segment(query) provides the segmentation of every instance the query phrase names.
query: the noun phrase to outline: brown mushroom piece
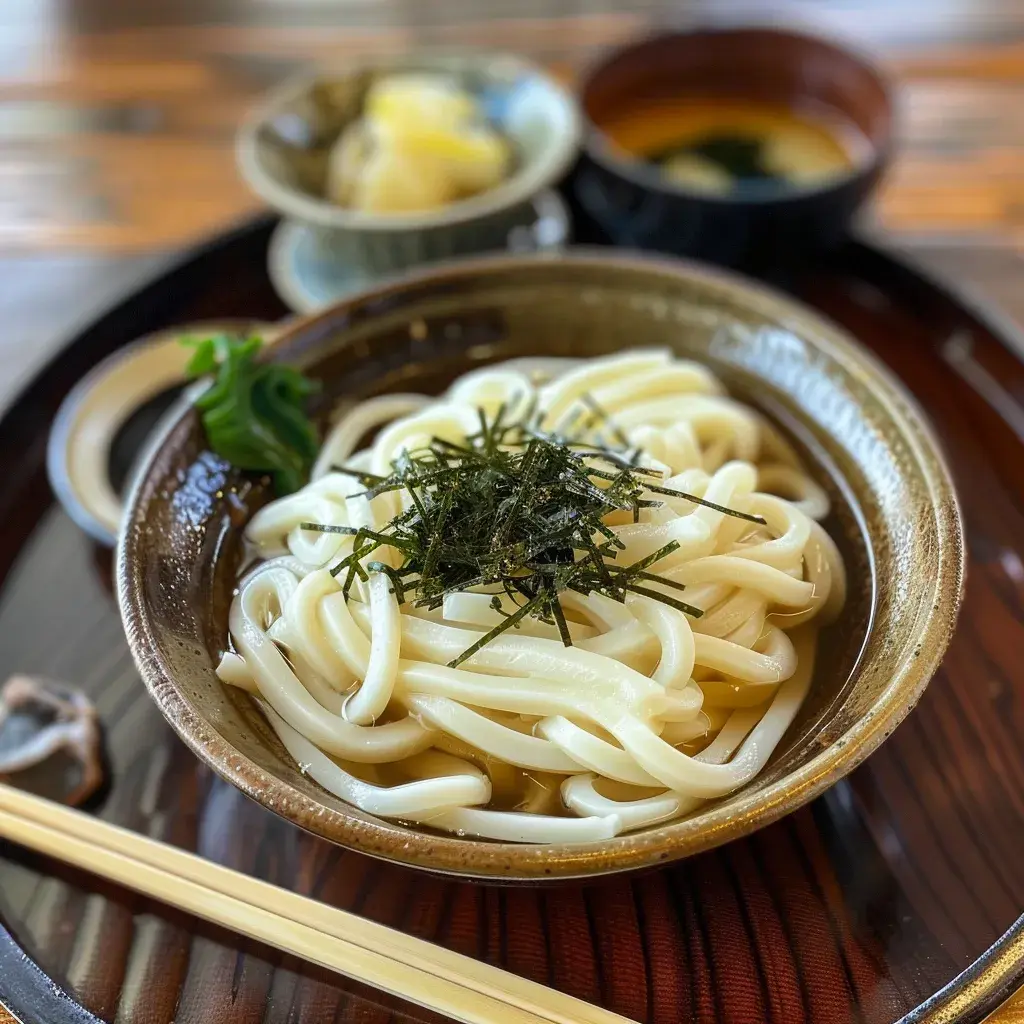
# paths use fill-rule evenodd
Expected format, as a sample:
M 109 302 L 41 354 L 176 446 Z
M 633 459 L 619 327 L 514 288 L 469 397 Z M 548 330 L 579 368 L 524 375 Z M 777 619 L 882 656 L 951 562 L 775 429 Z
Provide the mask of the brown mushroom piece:
M 0 781 L 67 805 L 76 806 L 82 804 L 99 789 L 105 779 L 99 719 L 91 702 L 82 692 L 72 687 L 22 675 L 13 675 L 0 688 Z

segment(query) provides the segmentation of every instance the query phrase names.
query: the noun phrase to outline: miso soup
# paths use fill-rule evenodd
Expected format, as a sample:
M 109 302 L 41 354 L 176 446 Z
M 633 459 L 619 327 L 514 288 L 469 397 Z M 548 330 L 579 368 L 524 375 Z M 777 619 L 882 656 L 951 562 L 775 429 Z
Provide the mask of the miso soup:
M 667 180 L 685 187 L 721 194 L 780 188 L 812 188 L 847 173 L 870 155 L 870 144 L 858 127 L 837 113 L 826 109 L 796 110 L 786 106 L 741 99 L 694 96 L 679 96 L 645 100 L 606 120 L 601 127 L 615 145 L 634 156 L 658 165 Z

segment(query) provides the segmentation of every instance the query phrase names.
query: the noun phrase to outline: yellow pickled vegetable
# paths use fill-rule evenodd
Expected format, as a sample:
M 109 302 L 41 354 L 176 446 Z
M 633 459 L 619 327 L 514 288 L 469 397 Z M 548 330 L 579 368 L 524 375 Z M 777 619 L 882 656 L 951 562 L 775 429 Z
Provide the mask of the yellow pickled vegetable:
M 496 186 L 507 173 L 511 156 L 507 142 L 486 123 L 476 100 L 445 77 L 424 75 L 403 75 L 379 80 L 368 90 L 363 117 L 344 131 L 330 154 L 325 192 L 331 200 L 356 209 L 380 213 L 426 211 Z
M 359 120 L 349 125 L 342 133 L 330 152 L 326 179 L 325 194 L 328 199 L 343 206 L 353 206 L 354 191 L 373 149 L 372 141 L 365 121 Z
M 398 150 L 415 160 L 435 163 L 442 168 L 459 193 L 470 194 L 492 187 L 503 178 L 508 161 L 508 150 L 504 140 L 491 130 L 478 127 L 449 127 L 423 121 L 412 130 L 404 132 L 395 131 L 391 124 L 382 125 L 378 133 L 381 145 Z
M 364 116 L 373 121 L 386 122 L 399 131 L 414 129 L 426 119 L 435 125 L 457 126 L 480 116 L 474 98 L 446 79 L 437 76 L 409 74 L 378 79 L 368 90 L 364 104 Z
M 354 208 L 370 212 L 411 212 L 436 208 L 451 202 L 457 194 L 450 179 L 446 178 L 439 167 L 423 161 L 418 161 L 392 149 L 379 148 L 370 156 L 353 190 L 351 204 Z

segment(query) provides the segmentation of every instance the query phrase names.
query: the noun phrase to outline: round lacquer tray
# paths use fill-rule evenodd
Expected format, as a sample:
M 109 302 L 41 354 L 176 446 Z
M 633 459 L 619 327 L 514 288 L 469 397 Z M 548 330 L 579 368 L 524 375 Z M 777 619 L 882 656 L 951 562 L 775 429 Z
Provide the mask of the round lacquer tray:
M 797 295 L 849 329 L 897 371 L 929 414 L 949 457 L 962 497 L 971 557 L 966 598 L 954 644 L 919 707 L 870 761 L 814 804 L 751 837 L 662 870 L 585 887 L 492 887 L 441 880 L 331 847 L 259 807 L 203 768 L 167 727 L 134 673 L 110 589 L 110 552 L 94 545 L 51 499 L 44 464 L 46 434 L 60 401 L 81 375 L 115 348 L 169 324 L 236 316 L 272 320 L 284 314 L 263 269 L 272 223 L 262 220 L 199 251 L 75 338 L 0 421 L 0 678 L 24 671 L 77 684 L 91 693 L 104 723 L 113 781 L 97 808 L 100 815 L 226 864 L 535 979 L 640 1021 L 806 1024 L 979 1020 L 1024 980 L 1024 653 L 1024 409 L 1024 347 L 1007 332 L 892 258 L 855 242 L 792 287 Z M 102 1019 L 127 1024 L 426 1020 L 420 1011 L 16 848 L 0 844 L 0 999 L 26 1024 Z

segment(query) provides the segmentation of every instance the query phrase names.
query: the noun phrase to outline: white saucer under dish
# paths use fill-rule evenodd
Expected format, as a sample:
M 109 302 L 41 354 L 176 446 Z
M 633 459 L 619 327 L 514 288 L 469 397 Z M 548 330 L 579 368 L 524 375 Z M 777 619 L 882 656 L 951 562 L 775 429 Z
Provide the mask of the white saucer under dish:
M 316 229 L 301 222 L 282 220 L 274 231 L 268 247 L 268 274 L 275 290 L 284 303 L 296 313 L 309 314 L 376 283 L 382 277 L 354 264 L 340 269 L 336 258 L 323 259 L 318 252 Z M 536 251 L 540 252 L 557 251 L 570 242 L 571 228 L 569 213 L 563 199 L 555 191 L 546 191 L 534 199 L 535 222 L 513 230 L 508 240 L 508 249 L 512 252 Z
M 330 266 L 318 257 L 313 228 L 299 222 L 282 220 L 274 230 L 268 247 L 268 275 L 277 294 L 290 309 L 299 314 L 311 313 L 332 302 L 369 285 L 373 277 L 357 267 L 346 268 L 344 276 L 339 275 L 336 267 Z

